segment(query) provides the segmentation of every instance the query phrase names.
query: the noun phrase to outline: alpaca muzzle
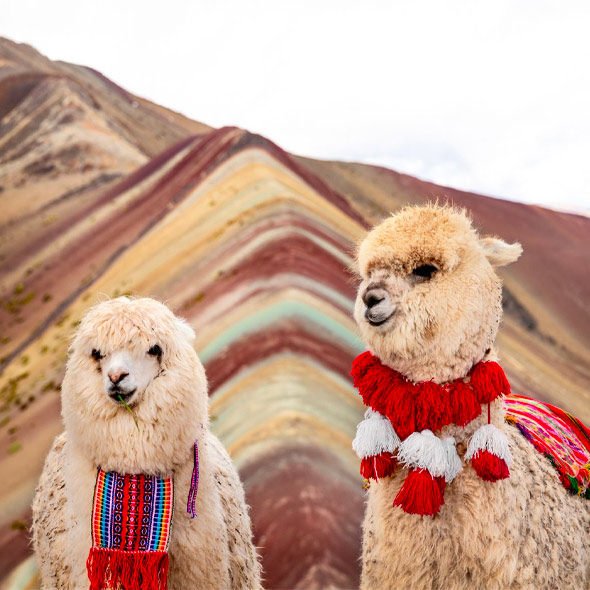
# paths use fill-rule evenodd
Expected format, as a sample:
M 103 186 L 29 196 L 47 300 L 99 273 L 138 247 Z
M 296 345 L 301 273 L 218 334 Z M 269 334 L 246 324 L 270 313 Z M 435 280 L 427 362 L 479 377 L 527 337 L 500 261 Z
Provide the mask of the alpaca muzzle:
M 114 401 L 120 404 L 127 403 L 133 396 L 136 392 L 136 389 L 132 389 L 131 392 L 118 387 L 111 387 L 108 393 L 109 397 Z
M 394 314 L 396 307 L 393 303 L 387 290 L 378 286 L 372 287 L 370 286 L 365 292 L 362 297 L 363 302 L 366 307 L 365 314 L 365 319 L 373 326 L 379 326 L 383 324 Z

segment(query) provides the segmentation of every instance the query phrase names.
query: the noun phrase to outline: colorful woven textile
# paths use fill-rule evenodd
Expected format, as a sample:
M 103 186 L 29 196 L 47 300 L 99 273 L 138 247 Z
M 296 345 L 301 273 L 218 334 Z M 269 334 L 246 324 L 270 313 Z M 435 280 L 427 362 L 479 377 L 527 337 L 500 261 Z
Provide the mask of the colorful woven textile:
M 522 396 L 511 395 L 506 397 L 503 402 L 506 409 L 506 421 L 516 426 L 525 437 L 533 444 L 535 448 L 549 459 L 558 472 L 562 483 L 572 494 L 578 494 L 590 499 L 590 430 L 576 418 L 570 414 L 552 405 Z
M 173 479 L 142 475 L 124 475 L 114 472 L 105 472 L 99 469 L 95 490 L 92 533 L 93 537 L 93 546 L 111 549 L 149 551 L 167 551 L 172 523 L 173 503 Z
M 172 479 L 145 475 L 126 475 L 113 472 L 105 472 L 99 468 L 95 487 L 92 522 L 92 534 L 93 546 L 86 562 L 92 590 L 123 587 L 127 590 L 138 589 L 165 590 L 168 565 L 167 553 L 173 517 L 174 488 Z

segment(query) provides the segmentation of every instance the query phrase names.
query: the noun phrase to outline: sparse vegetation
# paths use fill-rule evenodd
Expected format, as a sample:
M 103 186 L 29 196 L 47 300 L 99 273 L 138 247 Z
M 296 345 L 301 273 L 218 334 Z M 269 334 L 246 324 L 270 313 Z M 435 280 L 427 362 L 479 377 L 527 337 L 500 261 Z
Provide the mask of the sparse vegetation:
M 57 321 L 55 325 L 59 327 L 62 327 L 68 319 L 70 317 L 70 313 L 65 313 L 67 314 L 62 315 Z
M 198 303 L 205 297 L 205 292 L 200 292 L 200 293 L 190 300 L 189 299 L 188 306 L 189 308 Z
M 24 372 L 11 379 L 4 385 L 0 391 L 0 394 L 4 400 L 9 403 L 14 403 L 18 405 L 20 399 L 18 393 L 19 382 L 29 377 L 29 372 Z
M 52 380 L 45 383 L 42 388 L 41 391 L 45 393 L 46 392 L 53 390 L 59 391 L 60 387 L 56 384 L 54 380 Z
M 58 218 L 58 216 L 56 215 L 52 215 L 47 217 L 42 220 L 43 225 L 47 226 L 55 222 Z
M 8 453 L 10 454 L 14 454 L 21 450 L 22 446 L 20 442 L 16 441 L 14 441 L 9 445 L 8 449 Z
M 28 524 L 25 522 L 20 520 L 16 520 L 11 523 L 11 528 L 12 530 L 23 531 L 27 531 L 28 529 Z

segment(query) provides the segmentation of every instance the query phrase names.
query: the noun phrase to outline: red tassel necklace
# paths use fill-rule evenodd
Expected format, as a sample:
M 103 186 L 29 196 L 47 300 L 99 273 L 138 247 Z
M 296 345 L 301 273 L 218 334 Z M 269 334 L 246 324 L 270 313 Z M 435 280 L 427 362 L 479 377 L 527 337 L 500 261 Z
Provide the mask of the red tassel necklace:
M 490 423 L 489 404 L 500 396 L 510 393 L 510 385 L 500 365 L 493 361 L 479 362 L 472 368 L 467 377 L 442 385 L 429 381 L 413 383 L 383 363 L 368 351 L 361 354 L 354 360 L 351 375 L 365 405 L 370 408 L 359 425 L 353 447 L 361 459 L 361 474 L 367 479 L 378 479 L 392 475 L 399 461 L 411 469 L 393 504 L 412 514 L 435 515 L 444 503 L 444 488 L 463 468 L 456 451 L 454 438 L 450 437 L 441 440 L 432 433 L 449 424 L 464 426 L 482 414 L 482 404 L 488 404 L 488 424 L 477 430 L 470 442 L 465 459 L 471 461 L 478 475 L 486 481 L 495 481 L 508 477 L 511 459 L 506 438 L 502 431 Z

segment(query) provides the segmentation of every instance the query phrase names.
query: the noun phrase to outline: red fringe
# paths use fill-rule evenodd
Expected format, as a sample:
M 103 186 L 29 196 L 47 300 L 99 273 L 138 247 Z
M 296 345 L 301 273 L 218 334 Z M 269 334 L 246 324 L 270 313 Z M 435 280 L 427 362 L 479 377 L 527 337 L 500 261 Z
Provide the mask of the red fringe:
M 439 385 L 431 381 L 414 384 L 405 379 L 400 373 L 382 364 L 380 360 L 367 350 L 354 360 L 351 372 L 354 385 L 362 396 L 364 404 L 383 415 L 388 417 L 401 441 L 414 432 L 426 429 L 436 431 L 448 424 L 454 423 L 462 427 L 481 414 L 481 404 L 488 404 L 501 395 L 510 393 L 510 386 L 500 365 L 492 361 L 478 363 L 472 370 L 470 383 L 465 383 L 460 379 L 444 386 Z
M 169 562 L 167 553 L 163 551 L 125 551 L 92 547 L 86 563 L 90 586 L 90 590 L 116 590 L 122 587 L 126 590 L 167 590 L 167 578 Z
M 389 452 L 384 452 L 374 456 L 364 458 L 361 460 L 360 473 L 364 479 L 380 479 L 391 475 L 394 473 L 397 462 L 396 458 Z
M 501 395 L 511 393 L 510 385 L 501 366 L 497 363 L 493 361 L 479 362 L 472 370 L 470 382 L 480 404 L 486 404 L 491 402 Z
M 471 460 L 471 462 L 478 476 L 482 479 L 486 481 L 494 482 L 499 480 L 508 478 L 510 474 L 508 466 L 504 460 L 486 450 L 481 450 L 476 452 Z
M 433 477 L 427 470 L 421 469 L 413 469 L 409 473 L 393 502 L 393 506 L 398 506 L 407 513 L 425 516 L 433 516 L 438 513 L 444 502 L 445 477 Z

